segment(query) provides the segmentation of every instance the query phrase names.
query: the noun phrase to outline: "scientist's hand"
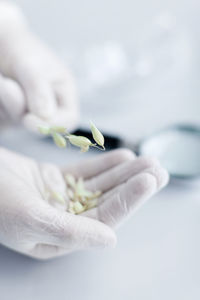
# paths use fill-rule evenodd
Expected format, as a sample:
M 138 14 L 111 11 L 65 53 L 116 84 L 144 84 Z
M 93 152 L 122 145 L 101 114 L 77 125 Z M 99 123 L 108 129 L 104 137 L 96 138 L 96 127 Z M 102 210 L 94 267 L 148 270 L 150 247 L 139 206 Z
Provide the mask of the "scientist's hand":
M 0 128 L 1 128 L 8 125 L 12 123 L 17 123 L 22 119 L 25 114 L 25 108 L 26 104 L 24 95 L 22 90 L 18 84 L 13 80 L 8 78 L 6 78 L 0 74 Z
M 70 130 L 74 129 L 77 124 L 78 118 L 78 108 L 76 96 L 76 90 L 73 77 L 69 71 L 45 45 L 35 36 L 30 32 L 22 14 L 14 5 L 6 1 L 0 1 L 0 71 L 3 75 L 0 84 L 3 84 L 3 79 L 7 80 L 7 78 L 14 80 L 16 85 L 21 89 L 23 93 L 21 99 L 21 103 L 23 103 L 23 118 L 25 125 L 31 129 L 35 129 L 37 125 L 46 122 L 53 125 L 64 125 Z M 15 106 L 12 105 L 14 101 L 9 101 L 9 99 L 0 89 L 0 106 L 3 98 L 3 103 L 7 102 L 6 107 L 9 116 L 15 113 Z M 15 98 L 15 92 L 9 91 L 13 98 Z M 17 107 L 17 113 L 19 109 Z M 19 116 L 17 115 L 15 119 Z
M 78 250 L 100 247 L 113 246 L 116 244 L 116 236 L 113 230 L 117 225 L 166 184 L 168 180 L 168 176 L 165 170 L 160 166 L 158 162 L 151 159 L 143 158 L 135 158 L 133 154 L 128 150 L 116 150 L 70 167 L 61 169 L 54 165 L 48 164 L 40 164 L 31 159 L 16 154 L 1 148 L 0 151 L 0 189 L 1 193 L 0 204 L 0 242 L 6 246 L 17 251 L 36 258 L 45 259 L 57 256 Z M 87 186 L 92 190 L 100 189 L 104 194 L 99 199 L 99 204 L 98 208 L 93 209 L 82 215 L 74 215 L 51 205 L 46 199 L 46 190 L 50 188 L 62 193 L 66 187 L 64 179 L 64 175 L 69 172 L 77 176 L 83 176 Z

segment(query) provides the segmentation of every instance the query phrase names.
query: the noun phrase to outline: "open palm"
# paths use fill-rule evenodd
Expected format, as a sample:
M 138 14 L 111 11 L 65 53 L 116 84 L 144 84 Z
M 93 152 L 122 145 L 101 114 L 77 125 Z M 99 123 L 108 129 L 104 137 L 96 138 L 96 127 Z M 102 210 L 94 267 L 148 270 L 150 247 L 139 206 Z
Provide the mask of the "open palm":
M 82 162 L 76 165 L 65 167 L 63 169 L 51 164 L 40 164 L 31 159 L 16 154 L 2 148 L 0 150 L 0 188 L 1 192 L 0 211 L 0 242 L 6 246 L 25 254 L 34 257 L 44 259 L 68 253 L 73 251 L 98 247 L 114 246 L 116 243 L 116 236 L 113 228 L 118 225 L 140 205 L 149 198 L 168 182 L 168 177 L 167 172 L 161 167 L 157 161 L 145 158 L 136 158 L 133 153 L 125 149 L 113 151 Z M 65 191 L 66 187 L 64 176 L 66 173 L 70 173 L 77 177 L 82 176 L 85 181 L 86 187 L 91 190 L 101 190 L 103 193 L 99 200 L 98 207 L 85 212 L 81 215 L 74 215 L 51 205 L 46 198 L 46 190 L 50 187 L 60 192 Z

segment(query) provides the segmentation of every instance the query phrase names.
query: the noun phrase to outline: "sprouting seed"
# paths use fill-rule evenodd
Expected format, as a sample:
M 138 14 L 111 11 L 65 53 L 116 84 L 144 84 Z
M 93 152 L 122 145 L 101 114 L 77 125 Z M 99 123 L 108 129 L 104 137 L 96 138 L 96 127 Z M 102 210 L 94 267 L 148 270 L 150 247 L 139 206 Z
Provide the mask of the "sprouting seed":
M 88 199 L 91 199 L 89 198 L 93 197 L 93 195 L 94 193 L 85 189 L 82 191 L 82 196 Z
M 70 200 L 69 203 L 67 211 L 70 212 L 77 214 L 81 214 L 83 212 L 93 208 L 97 206 L 97 200 L 103 192 L 97 190 L 93 192 L 86 189 L 85 186 L 84 181 L 81 177 L 76 180 L 71 174 L 67 174 L 65 178 L 66 178 L 67 188 L 67 195 Z
M 91 123 L 91 129 L 93 137 L 96 143 L 95 144 L 90 141 L 87 137 L 82 136 L 78 136 L 69 134 L 64 126 L 39 126 L 38 129 L 42 134 L 47 135 L 51 135 L 54 141 L 57 146 L 62 148 L 66 147 L 67 143 L 67 139 L 72 145 L 79 147 L 82 153 L 83 152 L 87 152 L 91 146 L 99 149 L 101 150 L 105 150 L 104 143 L 104 138 L 102 134 L 92 122 Z M 98 146 L 98 145 L 102 147 L 98 147 Z
M 71 200 L 68 205 L 68 212 L 73 213 L 71 214 L 75 214 L 74 205 L 74 204 Z
M 73 199 L 74 197 L 74 191 L 73 193 L 72 189 L 68 188 L 67 193 L 70 199 Z
M 41 134 L 48 135 L 50 134 L 50 127 L 46 126 L 38 126 L 38 129 Z
M 65 177 L 67 185 L 66 194 L 64 195 L 58 192 L 49 190 L 49 196 L 50 196 L 57 201 L 65 205 L 67 204 L 67 211 L 73 214 L 80 214 L 84 212 L 97 206 L 98 204 L 98 199 L 102 193 L 100 192 L 102 191 L 97 191 L 93 192 L 86 189 L 85 186 L 83 179 L 81 177 L 76 180 L 71 174 L 67 174 Z M 66 199 L 68 200 L 68 204 L 65 200 Z
M 83 179 L 80 177 L 77 182 L 75 186 L 74 187 L 74 191 L 75 197 L 80 197 L 82 196 L 82 192 L 83 193 L 85 188 L 84 187 Z
M 55 143 L 58 147 L 62 148 L 66 147 L 66 140 L 61 134 L 57 133 L 53 133 L 53 135 L 52 133 L 53 139 Z
M 70 143 L 74 145 L 75 146 L 82 148 L 80 149 L 85 148 L 89 146 L 92 145 L 91 141 L 87 138 L 83 136 L 69 135 L 66 137 L 69 139 Z
M 82 195 L 80 198 L 80 200 L 81 204 L 86 205 L 87 205 L 87 198 Z
M 95 124 L 91 122 L 91 127 L 92 135 L 97 144 L 101 146 L 103 149 L 104 147 L 104 137 L 97 127 L 94 125 Z
M 76 186 L 76 190 L 82 192 L 84 189 L 84 185 L 82 177 L 78 178 L 78 180 Z
M 62 204 L 65 204 L 66 203 L 64 198 L 61 193 L 53 191 L 52 193 L 52 197 L 56 199 L 54 200 L 56 200 Z
M 73 208 L 76 214 L 78 214 L 82 213 L 85 209 L 83 205 L 78 201 L 77 201 L 75 202 L 74 203 Z
M 88 197 L 87 197 L 89 201 L 97 198 L 101 196 L 102 192 L 101 191 L 98 191 L 91 193 L 92 194 Z
M 65 177 L 65 179 L 68 185 L 73 188 L 75 187 L 76 183 L 74 176 L 73 176 L 70 174 L 66 174 Z
M 96 193 L 95 191 L 91 197 L 91 200 L 93 198 L 97 198 L 101 196 L 102 194 L 102 192 L 100 191 L 96 191 Z
M 93 200 L 87 202 L 86 210 L 87 209 L 88 210 L 93 208 L 97 206 L 98 202 L 97 199 L 93 199 Z
M 63 134 L 66 133 L 66 128 L 62 126 L 52 126 L 50 129 L 52 132 L 63 133 Z

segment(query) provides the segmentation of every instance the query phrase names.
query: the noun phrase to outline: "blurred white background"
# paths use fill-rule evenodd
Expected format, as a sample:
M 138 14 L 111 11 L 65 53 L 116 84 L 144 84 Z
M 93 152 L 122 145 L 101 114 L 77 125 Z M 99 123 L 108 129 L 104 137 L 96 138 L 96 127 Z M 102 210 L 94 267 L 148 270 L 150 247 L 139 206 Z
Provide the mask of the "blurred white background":
M 86 125 L 91 118 L 100 128 L 136 140 L 171 123 L 190 122 L 200 123 L 199 79 L 200 71 L 200 32 L 199 25 L 200 4 L 198 0 L 185 1 L 173 0 L 143 0 L 139 1 L 129 0 L 120 1 L 108 0 L 104 1 L 86 0 L 65 1 L 61 0 L 18 0 L 16 1 L 22 7 L 34 31 L 52 47 L 57 53 L 72 69 L 77 79 L 82 111 L 81 124 Z M 121 228 L 118 235 L 119 241 L 116 250 L 111 250 L 77 253 L 48 262 L 37 262 L 0 247 L 0 291 L 2 300 L 26 299 L 51 300 L 57 299 L 98 300 L 102 299 L 151 300 L 177 300 L 200 299 L 199 279 L 200 275 L 200 262 L 199 258 L 200 248 L 199 234 L 200 230 L 200 181 L 191 184 L 174 183 L 144 206 L 134 217 Z M 59 155 L 55 146 L 43 143 L 22 130 L 16 129 L 1 134 L 0 142 L 10 148 L 34 157 L 61 163 L 74 159 L 77 154 L 72 151 Z
M 184 1 L 175 0 L 163 1 L 153 0 L 149 1 L 143 0 L 139 2 L 130 0 L 120 1 L 109 0 L 105 1 L 80 0 L 70 1 L 59 0 L 55 1 L 42 0 L 40 1 L 16 0 L 20 4 L 29 20 L 33 30 L 52 46 L 61 58 L 72 67 L 78 82 L 82 107 L 82 124 L 92 117 L 103 129 L 112 130 L 135 137 L 148 134 L 159 127 L 179 121 L 193 121 L 199 122 L 200 105 L 199 98 L 199 68 L 200 64 L 199 57 L 200 37 L 199 22 L 200 4 L 198 0 Z M 115 124 L 121 119 L 120 128 Z M 129 130 L 131 126 L 134 130 Z

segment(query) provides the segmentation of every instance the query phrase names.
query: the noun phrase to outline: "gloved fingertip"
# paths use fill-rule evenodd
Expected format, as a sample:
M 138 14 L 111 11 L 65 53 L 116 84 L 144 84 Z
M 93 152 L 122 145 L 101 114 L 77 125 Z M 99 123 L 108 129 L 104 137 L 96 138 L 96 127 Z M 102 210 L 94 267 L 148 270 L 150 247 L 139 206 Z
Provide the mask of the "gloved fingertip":
M 121 149 L 112 150 L 114 151 L 110 152 L 112 159 L 116 159 L 114 160 L 117 161 L 118 164 L 131 160 L 135 159 L 136 157 L 135 153 L 129 149 L 127 148 L 119 148 Z
M 154 168 L 150 168 L 145 171 L 147 172 L 154 176 L 157 182 L 157 186 L 158 190 L 159 190 L 165 186 L 166 186 L 169 181 L 169 175 L 166 169 L 165 169 L 161 167 L 152 167 Z
M 170 177 L 168 171 L 166 169 L 162 168 L 160 171 L 159 178 L 160 183 L 159 185 L 159 189 L 160 189 L 166 186 L 169 182 Z
M 0 95 L 2 110 L 5 111 L 5 117 L 10 118 L 14 121 L 20 121 L 25 111 L 26 107 L 25 99 L 23 91 L 19 85 L 18 84 L 18 83 L 11 79 L 6 77 L 0 76 Z
M 53 102 L 49 101 L 47 106 L 45 103 L 45 100 L 42 100 L 41 98 L 41 102 L 33 103 L 35 104 L 30 106 L 30 110 L 34 113 L 39 117 L 45 120 L 49 120 L 48 119 L 53 117 L 56 112 L 56 106 Z
M 117 244 L 117 237 L 115 233 L 112 229 L 108 227 L 110 232 L 107 234 L 107 237 L 105 241 L 105 247 L 115 248 Z
M 50 84 L 45 80 L 36 74 L 32 73 L 34 74 L 28 74 L 26 80 L 24 80 L 22 85 L 24 89 L 27 100 L 28 111 L 45 120 L 47 120 L 51 118 L 56 114 L 57 104 L 56 97 L 52 89 Z
M 142 173 L 137 175 L 136 177 L 131 180 L 128 181 L 127 186 L 131 187 L 130 188 L 130 192 L 135 198 L 139 197 L 138 198 L 148 195 L 148 196 L 153 194 L 156 191 L 157 187 L 157 181 L 154 175 L 153 175 L 145 170 L 146 171 Z
M 75 222 L 70 222 L 71 226 L 72 226 L 70 230 L 71 234 L 75 229 L 75 233 L 74 236 L 78 235 L 83 246 L 83 248 L 96 248 L 98 249 L 105 248 L 109 247 L 114 248 L 116 245 L 117 240 L 116 235 L 112 228 L 107 225 L 104 223 L 94 219 L 86 218 L 88 217 L 79 216 L 75 215 L 77 216 L 70 216 L 71 221 L 74 219 L 74 221 Z
M 52 119 L 52 124 L 56 126 L 65 126 L 69 132 L 70 132 L 76 129 L 80 118 L 80 112 L 77 110 L 64 109 L 60 107 L 59 107 L 56 112 L 56 114 Z
M 28 129 L 33 132 L 39 134 L 38 127 L 39 126 L 48 126 L 48 123 L 43 120 L 37 116 L 33 114 L 29 113 L 28 113 L 26 114 L 25 114 L 22 120 L 23 125 Z
M 92 234 L 90 238 L 91 240 L 90 239 L 91 246 L 93 246 L 95 248 L 106 248 L 108 247 L 113 248 L 115 247 L 117 242 L 117 238 L 115 232 L 107 225 L 98 221 L 94 221 L 96 222 L 95 230 Z

